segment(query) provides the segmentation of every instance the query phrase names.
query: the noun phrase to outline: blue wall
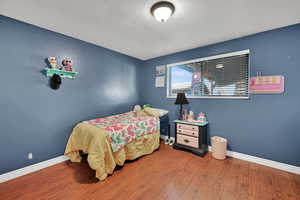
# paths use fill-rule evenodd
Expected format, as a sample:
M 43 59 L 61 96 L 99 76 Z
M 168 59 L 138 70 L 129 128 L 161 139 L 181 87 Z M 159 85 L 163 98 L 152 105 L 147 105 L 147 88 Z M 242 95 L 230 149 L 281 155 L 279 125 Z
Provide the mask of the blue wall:
M 149 103 L 156 107 L 164 108 L 169 110 L 171 121 L 176 118 L 175 112 L 179 109 L 174 104 L 175 99 L 170 99 L 166 98 L 166 88 L 154 88 L 155 74 L 155 66 L 159 65 L 166 64 L 214 55 L 247 49 L 251 49 L 250 67 L 251 75 L 255 77 L 257 69 L 263 69 L 265 75 L 284 75 L 286 80 L 285 85 L 285 93 L 277 95 L 251 95 L 250 100 L 222 99 L 189 99 L 190 103 L 190 107 L 194 112 L 198 113 L 202 111 L 206 113 L 210 123 L 209 128 L 209 136 L 223 136 L 229 140 L 229 147 L 231 150 L 294 165 L 300 166 L 300 91 L 299 87 L 300 67 L 300 24 L 284 28 L 257 34 L 246 37 L 186 51 L 153 59 L 146 61 L 140 76 L 140 85 L 144 85 L 141 91 L 141 103 Z
M 0 104 L 0 174 L 42 161 L 62 155 L 69 135 L 74 125 L 80 121 L 130 110 L 139 100 L 137 84 L 137 68 L 142 66 L 141 61 L 119 53 L 75 39 L 27 24 L 2 16 L 0 16 L 0 89 L 1 93 Z M 79 75 L 75 80 L 63 79 L 61 87 L 58 91 L 50 89 L 48 79 L 41 71 L 46 67 L 45 59 L 49 56 L 56 56 L 61 60 L 64 56 L 72 58 Z M 30 162 L 27 158 L 27 152 L 33 152 L 34 158 Z
M 155 106 L 170 110 L 171 120 L 175 119 L 175 112 L 179 109 L 174 104 L 175 99 L 166 99 L 166 88 L 154 88 L 155 66 L 202 57 L 247 49 L 251 49 L 251 74 L 256 75 L 256 69 L 264 69 L 265 74 L 283 74 L 286 79 L 286 88 L 284 94 L 276 95 L 251 95 L 250 100 L 210 99 L 190 99 L 189 107 L 197 113 L 201 111 L 206 112 L 210 123 L 209 130 L 209 136 L 218 135 L 228 138 L 229 142 L 229 148 L 235 151 L 300 166 L 300 125 L 299 121 L 300 111 L 300 91 L 297 84 L 300 71 L 300 24 L 221 43 L 161 57 L 143 62 L 134 58 L 66 36 L 14 20 L 0 15 L 0 93 L 0 174 L 42 161 L 62 155 L 69 135 L 74 125 L 80 121 L 127 111 L 136 103 L 149 103 Z M 45 59 L 49 56 L 55 56 L 60 60 L 64 57 L 71 57 L 74 61 L 76 70 L 81 74 L 74 80 L 63 79 L 61 87 L 58 91 L 50 89 L 47 77 L 41 72 L 46 65 Z M 35 158 L 29 161 L 27 157 L 27 152 L 33 152 Z

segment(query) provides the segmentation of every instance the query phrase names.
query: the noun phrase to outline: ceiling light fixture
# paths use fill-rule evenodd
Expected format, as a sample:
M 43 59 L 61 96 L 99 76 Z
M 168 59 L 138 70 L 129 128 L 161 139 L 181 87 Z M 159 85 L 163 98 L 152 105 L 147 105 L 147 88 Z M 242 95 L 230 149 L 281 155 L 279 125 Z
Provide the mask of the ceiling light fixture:
M 224 66 L 223 64 L 217 64 L 216 67 L 217 69 L 221 69 L 225 67 Z
M 151 13 L 157 21 L 161 22 L 165 22 L 166 21 L 171 17 L 175 10 L 175 8 L 173 4 L 169 2 L 165 1 L 161 1 L 156 3 L 151 7 Z

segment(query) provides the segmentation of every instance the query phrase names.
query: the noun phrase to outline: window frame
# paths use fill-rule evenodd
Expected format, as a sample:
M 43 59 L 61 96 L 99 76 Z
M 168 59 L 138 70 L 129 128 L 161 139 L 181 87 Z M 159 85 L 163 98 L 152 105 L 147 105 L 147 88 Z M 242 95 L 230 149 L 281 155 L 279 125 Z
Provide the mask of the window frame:
M 169 64 L 166 65 L 167 71 L 167 80 L 166 78 L 167 84 L 167 98 L 176 98 L 176 95 L 173 96 L 169 94 L 170 90 L 169 91 L 170 83 L 170 71 L 171 67 L 181 65 L 199 62 L 204 61 L 212 60 L 222 58 L 230 57 L 235 56 L 244 55 L 248 54 L 248 91 L 247 96 L 201 96 L 193 96 L 187 95 L 187 98 L 202 98 L 211 99 L 209 98 L 216 99 L 249 99 L 250 97 L 250 49 L 246 49 L 246 50 L 239 51 L 222 54 L 206 57 L 189 60 L 175 63 Z

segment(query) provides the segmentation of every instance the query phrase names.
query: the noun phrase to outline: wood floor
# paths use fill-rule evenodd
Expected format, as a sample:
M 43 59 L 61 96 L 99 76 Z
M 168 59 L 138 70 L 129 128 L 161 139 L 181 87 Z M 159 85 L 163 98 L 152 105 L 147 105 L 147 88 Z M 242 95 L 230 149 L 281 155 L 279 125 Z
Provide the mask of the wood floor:
M 0 200 L 18 199 L 25 200 L 41 200 L 45 199 L 58 200 L 75 200 L 79 199 L 90 200 L 107 200 L 111 199 L 118 200 L 158 200 L 162 199 L 179 200 L 218 200 L 251 200 L 255 199 L 260 200 L 278 200 L 283 199 L 300 200 L 300 176 L 263 166 L 231 158 L 224 161 L 220 161 L 213 159 L 209 153 L 205 158 L 201 158 L 189 153 L 173 149 L 166 145 L 162 144 L 159 150 L 150 155 L 141 158 L 135 161 L 127 162 L 123 168 L 114 172 L 112 176 L 108 177 L 105 181 L 99 182 L 94 176 L 94 171 L 90 169 L 86 161 L 82 163 L 71 163 L 68 161 L 22 177 L 0 184 Z

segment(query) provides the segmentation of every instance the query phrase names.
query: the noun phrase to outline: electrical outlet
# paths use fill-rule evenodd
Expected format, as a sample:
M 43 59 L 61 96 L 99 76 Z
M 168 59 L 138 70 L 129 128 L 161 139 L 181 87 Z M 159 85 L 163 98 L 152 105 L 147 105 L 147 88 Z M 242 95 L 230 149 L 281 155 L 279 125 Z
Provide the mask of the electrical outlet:
M 28 153 L 28 158 L 29 160 L 33 159 L 33 153 Z

